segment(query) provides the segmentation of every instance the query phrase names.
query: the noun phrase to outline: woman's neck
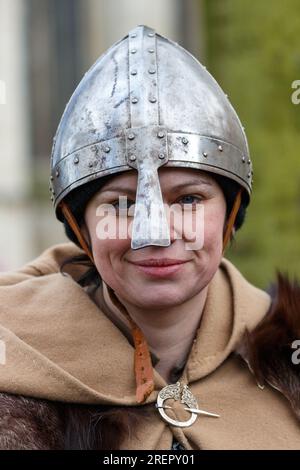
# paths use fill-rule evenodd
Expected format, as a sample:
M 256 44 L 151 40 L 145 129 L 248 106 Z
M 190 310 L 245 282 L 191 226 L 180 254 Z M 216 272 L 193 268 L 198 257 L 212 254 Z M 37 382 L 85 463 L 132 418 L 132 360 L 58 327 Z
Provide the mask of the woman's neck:
M 131 317 L 142 330 L 146 338 L 151 351 L 159 358 L 159 362 L 155 368 L 166 381 L 169 382 L 170 372 L 177 366 L 183 363 L 186 359 L 191 349 L 202 315 L 207 295 L 208 287 L 205 287 L 202 291 L 192 298 L 180 305 L 167 308 L 148 310 L 142 309 L 126 302 L 120 298 L 119 299 L 126 308 Z

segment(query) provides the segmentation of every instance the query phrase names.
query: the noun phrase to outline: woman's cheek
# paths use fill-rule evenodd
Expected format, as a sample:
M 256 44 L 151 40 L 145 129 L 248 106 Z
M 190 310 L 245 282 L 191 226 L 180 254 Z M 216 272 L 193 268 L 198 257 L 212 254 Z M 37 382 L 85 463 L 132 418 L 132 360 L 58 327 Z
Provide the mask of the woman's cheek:
M 204 230 L 204 247 L 217 254 L 221 254 L 223 245 L 223 214 L 217 213 L 213 214 L 205 219 Z
M 130 247 L 130 240 L 117 240 L 105 239 L 103 240 L 98 240 L 93 249 L 94 253 L 94 257 L 96 266 L 101 276 L 107 279 L 108 275 L 111 278 L 122 271 L 122 262 L 123 256 Z
M 97 221 L 93 225 L 94 234 L 98 240 L 104 241 L 108 239 L 114 241 L 128 241 L 131 237 L 132 224 L 133 218 L 124 216 L 119 217 L 113 214 L 108 214 L 101 217 L 97 217 Z

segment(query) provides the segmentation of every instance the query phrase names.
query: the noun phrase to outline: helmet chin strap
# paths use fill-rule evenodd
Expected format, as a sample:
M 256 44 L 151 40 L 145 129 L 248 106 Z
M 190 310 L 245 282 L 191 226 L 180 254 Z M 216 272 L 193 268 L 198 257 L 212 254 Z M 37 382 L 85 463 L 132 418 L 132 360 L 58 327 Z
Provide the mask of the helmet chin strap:
M 153 369 L 148 345 L 145 337 L 142 331 L 130 316 L 127 310 L 119 300 L 113 290 L 107 285 L 109 295 L 112 302 L 123 314 L 127 319 L 131 326 L 131 330 L 135 349 L 134 358 L 134 364 L 136 384 L 136 397 L 137 403 L 144 403 L 155 388 Z M 68 206 L 65 202 L 60 202 L 60 209 L 77 238 L 81 247 L 90 259 L 93 264 L 95 264 L 91 250 L 86 241 L 76 220 Z M 234 225 L 235 219 L 241 203 L 241 199 L 242 189 L 240 189 L 237 195 L 227 223 L 226 229 L 223 241 L 223 255 L 230 236 L 231 232 Z
M 66 220 L 76 236 L 81 247 L 85 252 L 90 259 L 94 265 L 94 261 L 93 257 L 92 252 L 90 249 L 81 232 L 81 230 L 76 220 L 67 204 L 63 201 L 62 201 L 59 206 Z
M 241 188 L 238 192 L 233 205 L 227 224 L 225 234 L 223 240 L 223 249 L 222 254 L 224 255 L 225 250 L 231 235 L 239 208 L 240 208 L 242 197 L 242 190 Z

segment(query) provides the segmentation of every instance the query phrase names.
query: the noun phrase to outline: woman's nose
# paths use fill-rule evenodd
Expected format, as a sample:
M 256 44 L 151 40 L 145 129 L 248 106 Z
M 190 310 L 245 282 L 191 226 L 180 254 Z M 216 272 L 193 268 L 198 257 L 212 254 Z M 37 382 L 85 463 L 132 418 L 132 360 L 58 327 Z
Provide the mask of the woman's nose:
M 152 201 L 148 198 L 140 201 L 136 204 L 132 230 L 131 243 L 131 249 L 138 249 L 144 247 L 153 245 L 158 246 L 169 246 L 171 242 L 170 237 L 170 231 L 166 213 L 163 204 L 158 201 Z
M 182 207 L 178 205 L 171 206 L 166 203 L 162 203 L 145 200 L 136 204 L 132 226 L 130 232 L 131 242 L 131 246 L 133 249 L 137 249 L 148 246 L 168 246 L 176 240 L 184 238 L 183 233 L 183 220 Z

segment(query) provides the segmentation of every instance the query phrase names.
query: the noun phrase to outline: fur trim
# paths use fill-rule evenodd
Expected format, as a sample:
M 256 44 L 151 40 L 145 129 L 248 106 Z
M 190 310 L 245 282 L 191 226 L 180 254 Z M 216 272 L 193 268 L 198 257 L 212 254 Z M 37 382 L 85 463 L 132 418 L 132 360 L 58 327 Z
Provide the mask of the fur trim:
M 139 423 L 144 422 L 153 410 L 149 406 L 125 408 L 109 407 L 94 405 L 85 405 L 56 402 L 28 397 L 0 393 L 0 450 L 116 450 L 120 449 L 121 444 L 127 437 L 131 438 L 137 432 Z
M 281 392 L 290 402 L 296 415 L 300 420 L 300 364 L 295 364 L 291 361 L 294 350 L 292 347 L 293 342 L 300 339 L 300 286 L 298 281 L 290 282 L 286 275 L 277 272 L 277 283 L 271 286 L 269 292 L 272 298 L 272 302 L 268 313 L 258 326 L 251 333 L 247 331 L 244 339 L 237 351 L 247 363 L 257 382 L 261 387 L 266 383 Z
M 0 393 L 0 450 L 44 450 L 55 449 L 59 450 L 63 449 L 63 433 L 61 420 L 57 406 L 53 403 L 43 400 L 8 394 L 4 393 Z
M 153 410 L 149 406 L 137 407 L 112 407 L 71 404 L 65 404 L 63 412 L 64 414 L 64 448 L 70 450 L 118 450 L 126 437 L 130 439 L 137 433 L 138 427 L 141 422 L 145 423 L 145 420 Z

